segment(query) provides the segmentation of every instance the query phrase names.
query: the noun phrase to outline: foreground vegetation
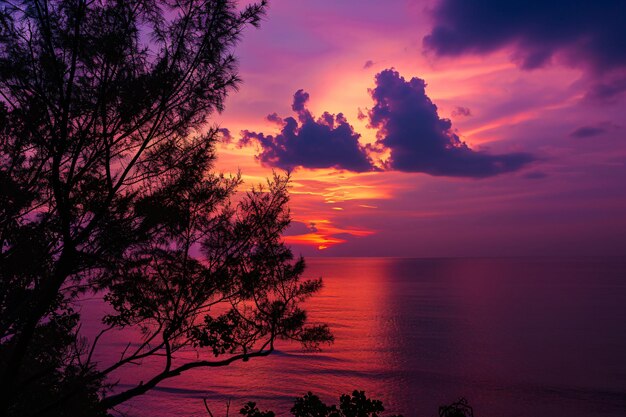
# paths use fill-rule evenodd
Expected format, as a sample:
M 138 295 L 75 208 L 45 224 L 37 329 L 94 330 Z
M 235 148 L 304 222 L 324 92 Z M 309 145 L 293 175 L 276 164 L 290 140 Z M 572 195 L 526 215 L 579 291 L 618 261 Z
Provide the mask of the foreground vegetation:
M 359 391 L 355 390 L 351 395 L 343 394 L 339 400 L 339 406 L 335 405 L 329 406 L 322 402 L 319 397 L 309 392 L 302 397 L 296 399 L 294 405 L 289 412 L 295 417 L 383 417 L 384 407 L 380 400 L 371 399 L 366 396 L 364 391 Z M 474 417 L 473 409 L 463 397 L 456 402 L 449 405 L 440 406 L 438 416 L 441 417 Z M 245 417 L 275 417 L 274 411 L 260 411 L 255 402 L 249 402 L 239 412 Z M 400 415 L 390 415 L 386 417 L 403 417 Z M 207 412 L 213 417 L 207 405 Z

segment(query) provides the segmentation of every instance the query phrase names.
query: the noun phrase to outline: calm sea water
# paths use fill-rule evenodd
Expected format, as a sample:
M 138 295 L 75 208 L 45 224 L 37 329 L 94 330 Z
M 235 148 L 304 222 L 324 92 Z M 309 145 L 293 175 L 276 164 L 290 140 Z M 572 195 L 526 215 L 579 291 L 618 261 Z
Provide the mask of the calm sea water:
M 119 409 L 128 416 L 207 416 L 201 399 L 207 398 L 215 417 L 224 416 L 227 398 L 231 400 L 230 416 L 236 416 L 244 401 L 253 400 L 263 409 L 272 409 L 286 416 L 294 398 L 310 390 L 329 402 L 336 402 L 340 394 L 359 389 L 383 401 L 388 411 L 417 417 L 436 416 L 438 406 L 465 396 L 474 408 L 476 417 L 551 417 L 626 416 L 626 261 L 610 259 L 442 259 L 334 258 L 308 260 L 307 277 L 324 276 L 325 288 L 309 305 L 312 320 L 329 323 L 337 341 L 320 353 L 306 354 L 296 344 L 282 344 L 275 355 L 219 369 L 196 370 L 165 382 L 150 393 Z M 117 352 L 127 341 L 120 339 L 107 341 L 98 358 L 105 363 L 110 352 Z M 140 380 L 142 373 L 154 365 L 145 364 L 120 376 Z M 87 315 L 94 305 L 85 307 Z

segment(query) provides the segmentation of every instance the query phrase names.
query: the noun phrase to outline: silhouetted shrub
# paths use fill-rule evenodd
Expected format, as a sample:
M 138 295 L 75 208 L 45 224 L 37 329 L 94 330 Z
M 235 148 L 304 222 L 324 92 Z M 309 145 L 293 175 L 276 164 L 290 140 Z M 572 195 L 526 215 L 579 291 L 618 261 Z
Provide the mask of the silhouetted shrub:
M 296 399 L 293 406 L 290 411 L 294 417 L 381 417 L 381 413 L 385 411 L 382 401 L 368 398 L 364 391 L 354 390 L 351 396 L 346 394 L 340 396 L 339 407 L 332 405 L 328 406 L 316 395 L 309 391 L 308 393 L 303 396 Z M 473 410 L 465 398 L 460 398 L 459 400 L 449 405 L 444 405 L 439 407 L 439 417 L 474 417 Z M 246 417 L 275 417 L 274 411 L 260 411 L 254 402 L 249 402 L 239 412 Z M 402 417 L 402 415 L 391 415 L 387 417 Z
M 441 406 L 439 408 L 439 417 L 472 417 L 474 416 L 472 407 L 470 406 L 465 398 L 460 398 L 459 400 L 449 405 Z

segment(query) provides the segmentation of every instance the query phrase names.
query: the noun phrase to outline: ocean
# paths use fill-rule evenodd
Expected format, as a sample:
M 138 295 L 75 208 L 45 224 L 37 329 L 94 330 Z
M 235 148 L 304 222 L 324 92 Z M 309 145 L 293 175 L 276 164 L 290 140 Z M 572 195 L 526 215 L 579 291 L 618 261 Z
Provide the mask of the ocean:
M 246 401 L 255 401 L 262 410 L 270 409 L 287 416 L 295 398 L 311 390 L 328 403 L 337 403 L 341 394 L 363 389 L 369 397 L 382 400 L 388 413 L 400 413 L 407 417 L 437 416 L 438 406 L 465 397 L 472 406 L 476 417 L 553 417 L 626 416 L 626 261 L 614 258 L 409 259 L 391 258 L 309 258 L 305 277 L 324 277 L 324 289 L 306 304 L 312 321 L 329 323 L 337 341 L 316 354 L 303 352 L 298 344 L 280 343 L 276 354 L 217 369 L 198 369 L 166 381 L 150 392 L 117 409 L 126 416 L 208 416 L 202 401 L 206 399 L 215 417 L 226 417 L 226 403 L 230 401 L 229 416 L 235 416 Z M 103 365 L 127 343 L 120 338 L 105 341 L 97 356 Z M 148 374 L 153 364 L 146 363 L 118 374 L 122 382 Z M 96 316 L 97 304 L 85 305 L 83 314 Z

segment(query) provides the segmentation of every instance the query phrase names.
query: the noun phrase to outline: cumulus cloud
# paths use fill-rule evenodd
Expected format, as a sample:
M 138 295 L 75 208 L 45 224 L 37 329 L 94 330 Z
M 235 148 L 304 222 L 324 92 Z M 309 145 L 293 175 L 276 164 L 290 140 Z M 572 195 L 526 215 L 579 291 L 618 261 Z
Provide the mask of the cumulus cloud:
M 358 172 L 370 171 L 375 169 L 364 147 L 359 144 L 360 135 L 355 132 L 342 113 L 336 115 L 325 112 L 316 120 L 306 106 L 310 95 L 301 89 L 294 94 L 292 108 L 298 119 L 291 117 L 281 118 L 275 112 L 266 118 L 282 126 L 279 134 L 271 135 L 244 130 L 239 141 L 240 147 L 255 143 L 259 145 L 261 151 L 256 157 L 265 165 L 287 169 L 293 169 L 298 167 L 313 168 L 330 168 L 343 169 Z
M 220 135 L 220 140 L 224 143 L 231 143 L 233 139 L 233 138 L 229 129 L 225 128 L 221 128 L 217 130 Z
M 307 108 L 309 94 L 299 89 L 293 96 L 292 109 L 297 116 L 284 118 L 275 113 L 268 115 L 267 120 L 280 126 L 280 132 L 274 135 L 242 130 L 238 146 L 257 145 L 259 150 L 256 157 L 264 165 L 286 169 L 305 168 L 332 168 L 361 172 L 382 170 L 372 162 L 372 156 L 388 153 L 390 158 L 381 162 L 382 169 L 409 172 L 418 172 L 439 176 L 482 178 L 519 170 L 534 160 L 534 156 L 524 153 L 493 154 L 474 150 L 464 143 L 454 131 L 450 120 L 439 117 L 437 108 L 426 94 L 424 80 L 415 77 L 407 81 L 391 68 L 376 74 L 376 87 L 369 91 L 375 106 L 366 112 L 359 110 L 359 118 L 368 118 L 370 128 L 377 129 L 377 144 L 364 146 L 359 143 L 360 136 L 341 113 L 335 115 L 325 112 L 316 119 Z M 460 116 L 471 116 L 469 108 L 459 107 L 454 111 Z
M 269 121 L 280 125 L 281 124 L 283 123 L 283 119 L 276 113 L 273 113 L 268 115 L 267 114 L 266 119 Z
M 519 170 L 534 159 L 531 155 L 523 153 L 514 153 L 495 155 L 471 149 L 453 132 L 450 119 L 440 119 L 437 109 L 425 92 L 425 81 L 416 77 L 406 81 L 399 73 L 392 69 L 387 69 L 376 75 L 376 87 L 369 91 L 376 105 L 368 113 L 370 126 L 378 129 L 378 144 L 390 150 L 390 158 L 386 163 L 388 169 L 409 172 L 421 172 L 437 176 L 450 176 L 482 178 Z
M 305 105 L 309 99 L 309 94 L 304 91 L 305 90 L 300 89 L 295 93 L 292 106 L 292 110 L 298 114 L 299 116 L 306 113 Z
M 472 115 L 470 109 L 466 107 L 461 106 L 457 106 L 452 112 L 452 116 L 455 117 L 463 116 L 464 117 L 468 117 Z
M 538 0 L 441 0 L 433 11 L 434 25 L 432 32 L 423 39 L 425 47 L 440 55 L 456 56 L 465 53 L 486 53 L 505 47 L 513 47 L 514 57 L 523 68 L 530 69 L 544 66 L 555 56 L 560 56 L 571 65 L 587 69 L 596 74 L 617 69 L 626 69 L 626 25 L 623 20 L 626 15 L 626 2 L 621 0 L 582 1 Z

